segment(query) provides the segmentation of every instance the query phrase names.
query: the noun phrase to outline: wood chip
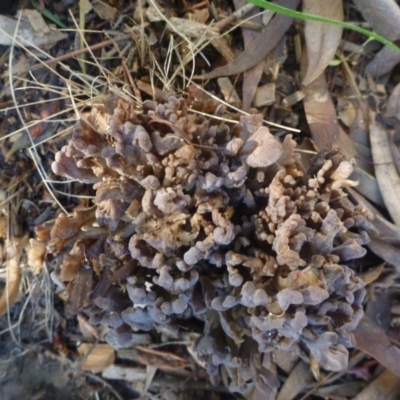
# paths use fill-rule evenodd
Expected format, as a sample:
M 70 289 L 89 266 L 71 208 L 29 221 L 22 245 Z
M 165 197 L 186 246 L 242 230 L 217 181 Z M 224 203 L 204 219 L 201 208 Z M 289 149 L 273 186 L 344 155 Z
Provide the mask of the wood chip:
M 94 372 L 101 372 L 114 363 L 115 359 L 115 353 L 112 347 L 107 344 L 101 344 L 99 343 L 94 345 L 90 343 L 82 343 L 78 348 L 78 353 L 82 356 L 86 357 L 82 365 L 82 370 Z
M 273 104 L 275 101 L 275 97 L 276 87 L 275 83 L 268 83 L 268 84 L 261 86 L 257 88 L 253 103 L 254 103 L 254 106 L 258 108 L 261 107 Z

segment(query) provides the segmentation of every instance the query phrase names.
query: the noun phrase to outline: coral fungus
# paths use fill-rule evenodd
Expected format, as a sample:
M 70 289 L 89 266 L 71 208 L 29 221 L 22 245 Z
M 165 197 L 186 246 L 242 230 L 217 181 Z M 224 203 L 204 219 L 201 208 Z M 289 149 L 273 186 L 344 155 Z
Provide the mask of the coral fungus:
M 77 123 L 70 142 L 57 153 L 52 169 L 56 174 L 93 185 L 96 194 L 95 207 L 89 210 L 76 210 L 72 219 L 60 214 L 55 222 L 41 227 L 37 234 L 60 258 L 60 278 L 67 286 L 71 311 L 85 311 L 94 323 L 102 322 L 114 329 L 121 343 L 127 343 L 132 330 L 177 332 L 187 319 L 198 319 L 203 327 L 195 350 L 214 383 L 218 381 L 220 367 L 226 368 L 232 391 L 243 391 L 251 383 L 261 391 L 275 390 L 280 384 L 271 365 L 274 350 L 296 351 L 305 359 L 312 357 L 326 369 L 336 371 L 346 369 L 349 348 L 354 344 L 351 332 L 362 318 L 363 283 L 345 262 L 363 256 L 368 238 L 361 228 L 365 218 L 363 210 L 353 205 L 346 192 L 346 187 L 356 184 L 349 179 L 354 164 L 333 151 L 319 154 L 306 169 L 289 134 L 281 142 L 262 124 L 262 115 L 229 116 L 229 123 L 224 118 L 225 110 L 211 102 L 190 104 L 172 94 L 156 101 L 145 101 L 140 112 L 130 103 L 120 100 L 112 111 L 102 106 L 95 107 L 88 118 Z M 194 112 L 206 109 L 212 116 L 206 117 Z

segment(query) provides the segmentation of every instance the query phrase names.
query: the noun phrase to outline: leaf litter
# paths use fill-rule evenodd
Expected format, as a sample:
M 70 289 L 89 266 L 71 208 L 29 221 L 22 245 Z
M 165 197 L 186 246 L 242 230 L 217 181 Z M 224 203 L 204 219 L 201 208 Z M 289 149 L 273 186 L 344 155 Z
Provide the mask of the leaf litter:
M 23 396 L 43 396 L 74 384 L 65 377 L 72 372 L 78 378 L 84 398 L 164 398 L 263 399 L 376 398 L 376 393 L 394 399 L 400 393 L 398 362 L 399 325 L 395 323 L 399 295 L 398 276 L 399 272 L 398 189 L 397 74 L 389 74 L 399 60 L 396 54 L 389 63 L 386 54 L 394 51 L 364 42 L 365 38 L 336 26 L 313 21 L 302 21 L 269 12 L 263 17 L 259 8 L 240 2 L 199 3 L 183 2 L 169 6 L 157 1 L 93 1 L 84 21 L 80 21 L 79 2 L 71 0 L 67 6 L 60 1 L 42 3 L 70 29 L 62 32 L 48 21 L 39 30 L 32 26 L 20 37 L 16 31 L 26 23 L 24 17 L 11 19 L 9 25 L 1 24 L 4 54 L 1 58 L 0 105 L 2 112 L 0 119 L 0 213 L 7 226 L 0 245 L 2 265 L 1 278 L 4 283 L 0 302 L 5 314 L 0 321 L 4 377 L 8 379 L 14 372 L 11 360 L 24 361 L 28 355 L 38 363 L 65 366 L 54 370 L 54 377 L 63 383 L 55 387 L 39 374 L 35 379 L 40 387 L 35 393 L 23 385 Z M 311 137 L 314 148 L 311 153 L 328 152 L 335 147 L 349 160 L 356 159 L 355 179 L 363 184 L 347 191 L 347 196 L 366 210 L 368 217 L 362 227 L 370 238 L 367 256 L 350 263 L 368 287 L 365 308 L 384 293 L 391 293 L 386 300 L 388 325 L 383 326 L 366 314 L 353 332 L 355 341 L 347 371 L 327 373 L 322 365 L 305 354 L 293 354 L 293 362 L 285 366 L 275 351 L 280 389 L 270 388 L 268 393 L 253 387 L 241 395 L 229 392 L 223 385 L 212 386 L 195 353 L 196 340 L 187 335 L 135 332 L 130 346 L 138 355 L 127 360 L 111 339 L 112 330 L 90 318 L 78 319 L 67 311 L 65 284 L 57 278 L 58 259 L 44 258 L 41 242 L 47 234 L 45 222 L 57 218 L 61 210 L 72 216 L 76 207 L 91 207 L 94 194 L 87 186 L 75 180 L 62 180 L 51 172 L 50 165 L 61 146 L 69 141 L 73 122 L 88 119 L 88 111 L 99 104 L 110 104 L 119 98 L 134 102 L 139 110 L 144 99 L 156 98 L 163 90 L 190 96 L 193 106 L 201 100 L 210 105 L 199 111 L 207 115 L 213 102 L 236 113 L 241 112 L 240 100 L 246 113 L 262 112 L 264 119 L 279 125 L 271 131 L 276 138 L 284 137 L 286 128 L 294 130 L 299 152 L 305 161 L 310 148 L 306 143 Z M 298 1 L 284 0 L 279 5 L 338 20 L 363 22 L 360 13 L 375 31 L 390 40 L 396 40 L 398 5 L 390 1 L 354 1 L 356 8 L 341 2 Z M 195 335 L 199 332 L 198 321 L 182 321 L 182 329 Z M 267 85 L 272 103 L 255 102 L 256 95 Z M 28 379 L 32 363 L 23 362 L 20 375 Z M 18 389 L 8 380 L 8 399 Z M 75 36 L 84 38 L 83 47 L 74 47 Z M 346 50 L 346 43 L 358 46 L 358 52 Z M 260 148 L 272 140 L 256 139 Z M 273 368 L 268 356 L 264 358 L 265 368 Z M 117 389 L 113 388 L 116 379 L 124 383 Z M 353 373 L 364 370 L 365 380 Z M 370 72 L 374 78 L 364 79 L 365 71 Z M 351 114 L 343 114 L 344 103 L 349 109 Z M 87 335 L 91 325 L 97 335 Z M 161 351 L 151 349 L 160 345 L 166 348 Z M 222 383 L 229 384 L 226 371 Z M 384 15 L 391 8 L 390 19 Z

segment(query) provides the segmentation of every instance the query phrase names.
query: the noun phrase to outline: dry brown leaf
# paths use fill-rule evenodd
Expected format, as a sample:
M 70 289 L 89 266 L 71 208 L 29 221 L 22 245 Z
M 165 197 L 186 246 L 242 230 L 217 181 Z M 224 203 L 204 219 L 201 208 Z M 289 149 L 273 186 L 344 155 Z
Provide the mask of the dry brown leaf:
M 305 96 L 303 101 L 306 117 L 310 128 L 313 141 L 318 150 L 325 150 L 329 149 L 337 142 L 339 135 L 339 130 L 335 108 L 328 90 L 324 74 L 321 74 L 320 76 L 303 89 Z
M 400 379 L 394 374 L 388 370 L 384 370 L 380 375 L 352 400 L 375 400 L 379 399 L 392 400 L 398 400 L 400 395 Z
M 373 30 L 377 33 L 390 40 L 395 40 L 400 38 L 400 32 L 398 28 L 400 24 L 400 9 L 395 0 L 354 0 L 354 3 L 365 19 L 371 26 Z
M 267 105 L 270 105 L 274 103 L 276 99 L 276 84 L 274 83 L 268 83 L 265 85 L 259 86 L 256 91 L 254 98 L 254 106 L 258 108 L 259 107 L 263 107 Z M 253 70 L 252 68 L 249 72 Z
M 274 17 L 265 30 L 253 43 L 253 45 L 247 50 L 242 53 L 231 63 L 225 66 L 217 68 L 209 73 L 197 77 L 195 78 L 208 79 L 216 78 L 222 76 L 236 75 L 251 68 L 257 64 L 277 45 L 292 23 L 293 19 L 279 14 Z M 298 0 L 282 0 L 281 5 L 288 8 L 296 9 L 300 1 Z
M 354 337 L 356 341 L 356 348 L 357 348 L 367 353 L 380 363 L 399 377 L 400 377 L 400 349 L 393 345 L 391 343 L 383 329 L 380 327 L 365 314 L 357 327 L 353 332 Z
M 379 326 L 385 331 L 389 329 L 392 318 L 391 306 L 393 302 L 393 291 L 389 289 L 393 284 L 395 278 L 391 279 L 387 279 L 383 276 L 376 284 L 369 287 L 366 289 L 370 292 L 368 297 L 368 301 L 366 306 L 365 313 L 367 315 Z M 374 286 L 380 289 L 378 290 L 374 290 Z
M 319 76 L 326 68 L 333 58 L 339 45 L 342 33 L 342 28 L 338 26 L 321 22 L 305 20 L 305 38 L 307 51 L 308 63 L 307 71 L 302 81 L 303 85 L 307 86 Z M 319 1 L 311 0 L 303 0 L 303 12 L 310 14 L 335 20 L 342 21 L 344 17 L 342 0 Z
M 78 353 L 82 356 L 86 357 L 82 365 L 82 370 L 96 372 L 100 372 L 114 363 L 115 359 L 115 353 L 112 347 L 107 344 L 101 344 L 99 343 L 94 345 L 90 343 L 82 343 L 78 348 Z
M 219 30 L 215 28 L 208 25 L 182 18 L 172 17 L 170 20 L 171 25 L 179 32 L 189 37 L 208 39 L 218 38 L 219 34 Z M 172 29 L 172 27 L 168 25 L 168 29 Z
M 294 351 L 290 352 L 280 349 L 275 349 L 273 352 L 273 359 L 276 365 L 288 374 L 289 374 L 298 362 L 299 361 L 299 357 Z
M 400 251 L 399 247 L 400 241 L 400 229 L 395 225 L 386 220 L 372 204 L 354 190 L 350 188 L 349 191 L 358 204 L 368 211 L 367 218 L 363 226 L 370 238 L 368 246 L 373 252 L 387 262 L 393 265 L 400 271 Z
M 226 41 L 222 38 L 217 38 L 212 40 L 211 44 L 222 56 L 226 61 L 228 63 L 232 62 L 235 58 L 235 56 L 231 48 Z
M 173 354 L 169 352 L 160 351 L 140 346 L 136 346 L 135 349 L 139 351 L 138 359 L 141 363 L 147 366 L 151 366 L 166 371 L 180 370 L 188 366 L 189 362 L 187 360 Z
M 36 10 L 23 10 L 21 20 L 18 27 L 18 35 L 16 45 L 21 44 L 25 46 L 39 46 L 37 47 L 52 45 L 61 40 L 67 38 L 66 34 L 54 29 L 50 30 L 44 21 L 42 16 Z M 0 45 L 11 45 L 13 36 L 17 27 L 17 20 L 8 16 L 0 15 Z M 41 20 L 40 28 L 38 28 L 38 20 Z M 33 27 L 31 21 L 35 21 L 36 25 Z M 43 31 L 43 26 L 46 26 L 46 32 Z
M 332 400 L 343 400 L 352 399 L 365 387 L 365 383 L 360 381 L 355 381 L 351 382 L 347 382 L 333 385 L 331 385 L 321 388 L 314 392 L 316 396 L 321 396 L 321 398 Z
M 100 19 L 108 21 L 111 21 L 115 20 L 118 14 L 118 10 L 116 8 L 112 7 L 104 2 L 100 1 L 98 1 L 93 4 L 93 8 L 94 12 L 98 15 Z
M 220 88 L 221 92 L 224 97 L 225 102 L 232 105 L 237 108 L 241 108 L 241 101 L 229 77 L 221 77 L 217 79 L 217 82 Z
M 204 24 L 206 24 L 207 20 L 209 19 L 210 13 L 208 9 L 209 8 L 203 8 L 199 10 L 194 10 L 194 11 L 189 13 L 188 16 L 189 20 L 198 22 Z
M 386 115 L 390 117 L 395 117 L 399 122 L 400 120 L 400 84 L 397 84 L 393 90 L 392 90 L 387 103 L 386 108 Z
M 303 391 L 306 385 L 313 381 L 313 377 L 310 371 L 309 367 L 304 361 L 300 361 L 290 373 L 288 377 L 281 388 L 278 395 L 277 400 L 290 400 L 294 398 L 302 391 Z
M 400 24 L 400 9 L 394 0 L 353 0 L 356 6 L 370 25 L 374 31 L 390 40 L 396 40 L 400 38 L 400 33 L 398 28 Z M 395 65 L 400 62 L 400 55 L 392 49 L 385 46 L 372 60 L 367 67 L 367 71 L 373 76 L 378 77 L 383 75 L 392 70 Z
M 248 70 L 244 72 L 243 81 L 243 111 L 249 111 L 251 107 L 252 102 L 257 92 L 257 88 L 262 76 L 264 67 L 264 59 L 256 65 Z M 258 104 L 253 106 L 258 107 Z M 274 95 L 275 97 L 275 90 Z
M 358 275 L 358 277 L 362 279 L 365 284 L 367 285 L 373 282 L 380 277 L 380 276 L 383 271 L 386 264 L 387 263 L 381 263 L 379 266 L 372 268 L 367 271 L 363 273 Z
M 398 174 L 400 174 L 400 149 L 398 145 L 398 143 L 399 133 L 395 131 L 389 131 L 388 133 L 388 137 L 391 150 L 392 158 L 397 170 Z
M 276 394 L 277 390 L 275 389 L 267 388 L 266 391 L 261 391 L 254 387 L 254 389 L 250 392 L 243 396 L 246 400 L 275 400 L 276 398 Z
M 356 189 L 357 191 L 370 201 L 384 208 L 384 202 L 379 188 L 378 183 L 375 177 L 364 170 L 360 168 L 359 157 L 357 160 L 357 166 L 350 178 L 360 183 L 359 184 Z
M 261 60 L 260 62 L 248 70 L 244 72 L 242 88 L 243 88 L 243 110 L 248 112 L 250 108 L 263 73 L 264 64 L 264 60 Z M 259 32 L 254 31 L 247 29 L 241 28 L 242 32 L 244 44 L 245 51 L 250 47 L 260 34 Z M 243 0 L 234 0 L 234 4 L 237 11 L 240 8 L 247 3 Z M 261 24 L 261 15 L 252 18 L 252 21 Z M 256 14 L 259 11 L 255 9 L 248 14 L 248 16 Z
M 357 115 L 357 111 L 354 103 L 348 99 L 342 98 L 344 97 L 339 97 L 337 106 L 338 110 L 338 116 L 340 120 L 341 120 L 343 124 L 350 128 L 353 124 L 355 120 Z
M 400 274 L 400 251 L 399 246 L 394 246 L 386 241 L 380 240 L 377 238 L 371 238 L 370 242 L 368 246 L 373 252 L 387 262 L 391 264 L 396 267 L 397 270 Z
M 400 178 L 398 174 L 392 158 L 390 142 L 386 130 L 379 122 L 375 121 L 375 114 L 371 110 L 370 115 L 370 138 L 375 170 L 375 174 L 384 202 L 389 213 L 395 224 L 400 227 Z
M 147 393 L 150 386 L 157 371 L 157 367 L 151 366 L 152 365 L 147 365 L 146 368 L 146 379 L 144 387 L 141 395 L 140 400 L 144 400 L 146 397 L 146 393 Z
M 400 61 L 400 54 L 392 49 L 388 47 L 384 47 L 381 51 L 376 54 L 376 55 L 367 66 L 367 71 L 372 77 L 378 78 L 383 75 L 391 71 Z
M 400 244 L 400 228 L 385 219 L 381 213 L 370 203 L 366 199 L 360 195 L 353 189 L 349 188 L 348 190 L 352 196 L 357 202 L 361 206 L 368 211 L 368 218 L 364 223 L 363 227 L 368 233 L 370 237 L 375 238 L 386 241 L 392 243 L 396 245 Z
M 83 340 L 92 342 L 94 339 L 98 337 L 98 332 L 96 328 L 88 322 L 88 321 L 83 315 L 79 314 L 78 313 L 77 319 L 78 325 L 83 337 Z

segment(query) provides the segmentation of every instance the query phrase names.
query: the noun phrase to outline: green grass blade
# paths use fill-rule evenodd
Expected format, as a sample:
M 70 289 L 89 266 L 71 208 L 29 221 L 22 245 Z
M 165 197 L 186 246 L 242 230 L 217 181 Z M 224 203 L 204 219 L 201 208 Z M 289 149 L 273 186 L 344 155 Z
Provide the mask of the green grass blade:
M 310 14 L 308 14 L 292 10 L 267 1 L 261 0 L 247 0 L 247 2 L 254 4 L 258 6 L 275 12 L 284 15 L 294 18 L 313 21 L 326 23 L 339 26 L 343 28 L 352 30 L 367 36 L 371 39 L 379 42 L 389 47 L 395 51 L 400 54 L 400 48 L 387 39 L 372 31 L 370 31 L 348 23 L 335 20 Z
M 59 27 L 63 29 L 64 29 L 68 28 L 63 24 L 59 18 L 48 10 L 46 9 L 40 9 L 40 7 L 37 1 L 35 0 L 31 0 L 31 3 L 35 9 L 39 12 L 45 17 L 51 21 Z

